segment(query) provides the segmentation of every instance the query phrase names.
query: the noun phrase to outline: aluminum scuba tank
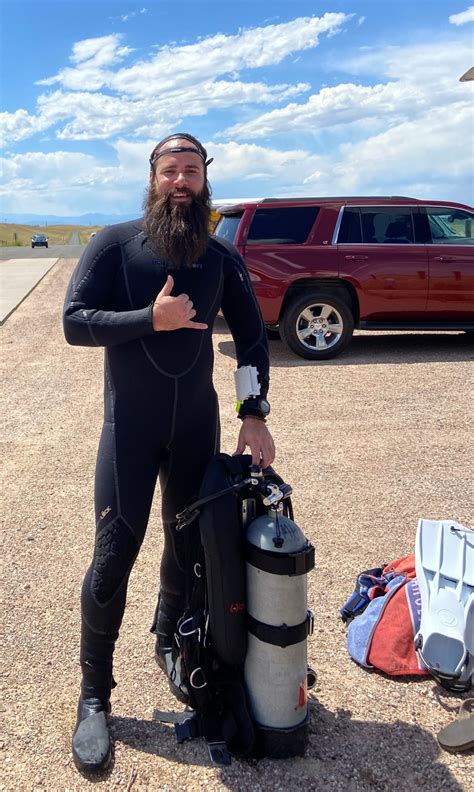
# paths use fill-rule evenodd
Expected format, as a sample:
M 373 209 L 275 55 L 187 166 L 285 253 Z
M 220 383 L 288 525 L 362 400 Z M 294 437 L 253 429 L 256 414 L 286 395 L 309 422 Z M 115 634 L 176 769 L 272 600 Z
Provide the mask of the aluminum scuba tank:
M 251 519 L 252 515 L 247 515 L 246 538 L 246 556 L 248 643 L 244 674 L 251 709 L 258 733 L 258 751 L 264 755 L 277 758 L 303 754 L 308 742 L 308 709 L 307 698 L 308 680 L 314 681 L 314 673 L 307 667 L 307 636 L 313 632 L 313 615 L 307 608 L 307 574 L 314 566 L 314 549 L 296 523 L 284 514 L 282 500 L 292 489 L 287 485 L 266 484 L 268 495 L 262 502 L 269 507 L 266 515 Z

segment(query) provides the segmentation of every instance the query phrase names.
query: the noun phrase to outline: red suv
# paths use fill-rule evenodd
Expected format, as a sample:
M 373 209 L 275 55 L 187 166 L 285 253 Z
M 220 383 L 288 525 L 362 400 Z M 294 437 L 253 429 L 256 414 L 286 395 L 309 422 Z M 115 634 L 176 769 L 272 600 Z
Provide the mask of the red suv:
M 288 347 L 302 357 L 315 360 L 335 357 L 349 344 L 354 328 L 381 330 L 474 330 L 474 214 L 472 208 L 458 203 L 427 201 L 396 197 L 266 199 L 258 202 L 245 202 L 219 210 L 222 216 L 214 234 L 233 243 L 245 259 L 266 324 L 270 332 L 277 330 Z

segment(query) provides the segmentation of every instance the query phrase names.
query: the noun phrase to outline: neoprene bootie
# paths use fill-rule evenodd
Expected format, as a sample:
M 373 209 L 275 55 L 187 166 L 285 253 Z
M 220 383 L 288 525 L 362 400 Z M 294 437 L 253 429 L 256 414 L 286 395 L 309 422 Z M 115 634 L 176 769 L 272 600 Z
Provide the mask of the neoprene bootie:
M 111 757 L 111 739 L 107 720 L 107 716 L 110 711 L 110 703 L 94 696 L 87 697 L 87 692 L 83 691 L 79 699 L 76 724 L 72 739 L 72 753 L 76 767 L 82 772 L 95 772 L 105 769 L 109 764 Z

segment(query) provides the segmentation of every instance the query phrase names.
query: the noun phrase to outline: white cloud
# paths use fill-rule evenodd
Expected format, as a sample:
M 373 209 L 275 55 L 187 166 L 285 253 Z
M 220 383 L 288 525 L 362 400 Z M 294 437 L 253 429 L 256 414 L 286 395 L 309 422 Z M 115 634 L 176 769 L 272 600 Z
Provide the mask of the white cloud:
M 139 61 L 132 66 L 113 71 L 102 67 L 114 63 L 130 52 L 128 48 L 119 46 L 120 35 L 116 34 L 98 39 L 91 39 L 79 43 L 84 51 L 90 48 L 91 57 L 78 63 L 77 68 L 63 68 L 57 75 L 41 80 L 40 84 L 62 83 L 63 87 L 75 90 L 80 89 L 86 84 L 91 91 L 104 87 L 126 94 L 143 97 L 169 93 L 184 88 L 245 68 L 259 68 L 280 63 L 288 54 L 318 46 L 320 35 L 338 31 L 351 16 L 343 13 L 327 13 L 320 17 L 301 17 L 285 23 L 243 30 L 235 35 L 218 34 L 204 38 L 192 44 L 161 47 L 152 57 Z M 97 62 L 98 52 L 104 45 L 106 50 L 103 63 Z M 94 41 L 103 43 L 98 47 L 94 47 Z
M 138 11 L 134 11 L 123 14 L 122 15 L 109 17 L 109 19 L 114 20 L 119 20 L 122 22 L 126 22 L 130 19 L 134 18 L 138 15 L 142 15 L 147 13 L 148 9 L 144 7 Z
M 27 206 L 29 212 L 65 215 L 97 210 L 110 211 L 119 214 L 123 212 L 135 212 L 139 216 L 142 197 L 148 174 L 148 164 L 145 157 L 139 170 L 133 170 L 119 160 L 117 166 L 102 166 L 93 155 L 61 151 L 46 153 L 34 153 L 20 154 L 0 160 L 3 173 L 3 184 L 0 190 L 3 212 L 23 212 Z
M 304 149 L 298 150 L 282 151 L 276 148 L 265 147 L 254 144 L 239 144 L 233 140 L 227 143 L 217 143 L 209 142 L 205 144 L 209 155 L 215 157 L 209 172 L 209 177 L 212 184 L 224 181 L 232 181 L 247 177 L 253 174 L 265 173 L 271 175 L 272 180 L 286 183 L 291 173 L 291 179 L 300 178 L 307 174 L 308 163 L 313 159 Z
M 217 34 L 190 44 L 161 47 L 158 52 L 128 67 L 116 68 L 118 64 L 134 50 L 122 44 L 122 34 L 116 34 L 79 41 L 74 44 L 70 60 L 73 65 L 63 68 L 56 75 L 37 81 L 41 85 L 60 85 L 62 90 L 39 96 L 36 116 L 20 109 L 14 114 L 5 114 L 1 120 L 5 144 L 18 141 L 54 125 L 57 139 L 79 140 L 106 139 L 125 133 L 135 136 L 156 135 L 169 131 L 185 117 L 202 116 L 211 110 L 248 105 L 278 104 L 310 89 L 309 83 L 271 85 L 265 82 L 242 80 L 239 76 L 241 70 L 277 64 L 289 54 L 317 46 L 320 35 L 338 31 L 351 15 L 326 13 L 321 17 L 300 17 L 289 22 L 242 30 L 236 35 Z
M 469 144 L 472 134 L 472 112 L 468 102 L 460 102 L 451 107 L 450 113 L 441 114 L 435 109 L 429 110 L 424 117 L 416 122 L 409 121 L 357 143 L 343 143 L 333 155 L 317 157 L 317 172 L 310 173 L 304 182 L 314 191 L 314 184 L 319 189 L 343 190 L 345 194 L 361 192 L 376 193 L 388 189 L 393 192 L 411 192 L 410 185 L 414 183 L 430 184 L 429 193 L 420 197 L 443 197 L 439 185 L 451 185 L 451 198 L 455 184 L 465 191 L 474 167 L 474 158 Z M 452 157 L 452 139 L 460 143 L 459 156 Z
M 156 141 L 152 139 L 134 143 L 121 138 L 113 145 L 117 158 L 117 164 L 104 166 L 92 155 L 62 151 L 47 153 L 35 153 L 19 154 L 0 160 L 4 176 L 4 185 L 0 192 L 4 212 L 20 212 L 26 205 L 30 212 L 65 214 L 90 211 L 91 207 L 98 211 L 131 212 L 140 213 L 141 202 L 148 179 L 149 168 L 148 159 Z M 218 144 L 204 141 L 210 155 L 216 158 L 210 168 L 209 177 L 218 192 L 221 184 L 230 181 L 250 181 L 253 177 L 260 181 L 265 178 L 271 192 L 278 180 L 287 183 L 288 175 L 302 181 L 315 160 L 304 150 L 282 151 L 252 144 L 240 145 L 236 143 Z
M 183 108 L 187 117 L 200 116 L 215 108 L 225 108 L 248 103 L 274 104 L 307 90 L 310 86 L 304 82 L 294 85 L 269 85 L 265 83 L 220 80 L 206 82 L 172 94 L 136 100 L 129 97 L 120 97 L 85 91 L 57 91 L 39 96 L 37 116 L 31 115 L 20 109 L 13 114 L 5 113 L 0 115 L 0 128 L 3 132 L 3 143 L 24 139 L 39 131 L 59 124 L 56 137 L 61 140 L 106 140 L 126 133 L 134 137 L 162 136 L 171 131 L 184 117 Z
M 268 196 L 352 194 L 404 194 L 418 197 L 472 202 L 472 186 L 470 178 L 474 165 L 470 144 L 472 136 L 472 114 L 469 102 L 461 101 L 450 106 L 450 112 L 441 114 L 435 107 L 415 121 L 404 121 L 396 126 L 357 142 L 341 144 L 329 154 L 315 154 L 304 148 L 287 150 L 251 143 L 203 141 L 210 155 L 216 158 L 208 171 L 216 200 L 239 191 L 235 185 L 255 186 L 255 192 Z M 104 167 L 94 156 L 61 151 L 47 154 L 23 154 L 3 159 L 6 186 L 3 193 L 4 212 L 20 212 L 26 205 L 31 212 L 63 214 L 74 214 L 91 210 L 140 213 L 141 201 L 148 177 L 148 158 L 156 140 L 150 138 L 140 143 L 121 138 L 113 144 L 117 160 L 116 164 Z M 452 152 L 456 140 L 456 157 Z
M 256 190 L 262 195 L 262 183 L 266 195 L 277 196 L 375 194 L 403 194 L 429 199 L 456 200 L 472 204 L 474 198 L 471 175 L 474 170 L 474 155 L 470 144 L 473 132 L 472 108 L 468 101 L 460 101 L 451 105 L 449 113 L 440 113 L 437 108 L 428 109 L 424 116 L 414 121 L 407 120 L 378 134 L 373 134 L 358 142 L 342 143 L 328 154 L 315 154 L 303 149 L 287 151 L 250 144 L 240 144 L 235 141 L 218 145 L 209 142 L 205 145 L 215 159 L 210 173 L 211 183 L 218 185 L 214 193 L 218 193 L 220 183 L 245 181 L 254 174 L 259 180 Z M 453 155 L 453 141 L 456 141 L 457 155 Z M 259 181 L 265 175 L 266 182 Z
M 215 109 L 236 108 L 242 121 L 204 143 L 214 160 L 209 173 L 215 197 L 232 194 L 286 195 L 399 193 L 469 201 L 473 165 L 469 142 L 472 138 L 472 84 L 458 82 L 471 56 L 470 43 L 464 38 L 421 46 L 360 49 L 356 57 L 346 56 L 343 68 L 355 78 L 337 86 L 326 86 L 303 101 L 300 97 L 311 89 L 308 83 L 278 83 L 246 79 L 248 69 L 279 63 L 285 57 L 316 46 L 321 33 L 338 32 L 351 16 L 340 14 L 328 14 L 239 32 L 234 36 L 219 34 L 188 44 L 168 46 L 128 67 L 122 61 L 131 53 L 118 34 L 77 42 L 71 52 L 71 65 L 44 81 L 56 89 L 39 96 L 36 114 L 23 109 L 0 115 L 6 143 L 13 143 L 48 129 L 60 140 L 107 140 L 115 153 L 115 163 L 105 166 L 94 156 L 67 151 L 9 155 L 2 160 L 5 176 L 4 211 L 32 211 L 69 214 L 91 210 L 138 213 L 148 176 L 148 156 L 157 140 L 177 128 L 186 119 L 205 115 Z M 262 138 L 273 136 L 269 146 Z
M 121 34 L 112 34 L 107 36 L 83 40 L 75 43 L 69 60 L 76 66 L 63 68 L 57 75 L 39 80 L 35 84 L 44 85 L 51 85 L 59 83 L 71 89 L 82 89 L 86 84 L 89 90 L 98 90 L 107 83 L 108 75 L 113 74 L 103 67 L 110 67 L 123 60 L 126 56 L 135 50 L 125 46 L 120 46 Z
M 378 50 L 365 51 L 357 58 L 347 61 L 345 68 L 354 72 L 373 71 L 381 72 L 391 78 L 389 82 L 376 84 L 371 86 L 349 83 L 323 88 L 317 94 L 311 95 L 305 103 L 292 103 L 283 108 L 273 110 L 232 126 L 223 132 L 221 136 L 241 139 L 266 137 L 284 132 L 315 132 L 326 129 L 364 123 L 364 130 L 369 119 L 374 124 L 377 131 L 394 124 L 423 115 L 429 107 L 438 107 L 444 110 L 461 96 L 469 96 L 470 86 L 459 87 L 458 76 L 471 50 L 466 42 L 447 42 L 438 46 L 434 58 L 432 46 L 393 48 L 384 51 Z
M 119 34 L 112 34 L 107 36 L 83 40 L 73 45 L 73 53 L 69 59 L 74 63 L 79 64 L 88 61 L 99 68 L 119 61 L 133 50 L 127 47 L 120 47 L 119 44 L 121 38 Z
M 20 109 L 12 113 L 6 112 L 0 113 L 0 147 L 5 147 L 8 143 L 12 143 L 20 141 L 48 127 L 50 122 L 45 119 L 39 119 L 37 116 L 31 115 L 24 109 Z
M 474 6 L 469 6 L 465 11 L 455 14 L 449 16 L 449 22 L 454 25 L 458 26 L 463 25 L 469 22 L 474 22 Z

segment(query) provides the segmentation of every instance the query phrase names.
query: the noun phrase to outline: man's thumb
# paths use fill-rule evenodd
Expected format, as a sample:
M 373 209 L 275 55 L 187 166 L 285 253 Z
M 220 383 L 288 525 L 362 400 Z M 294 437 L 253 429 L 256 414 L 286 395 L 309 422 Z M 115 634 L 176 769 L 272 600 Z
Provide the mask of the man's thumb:
M 169 296 L 174 286 L 174 280 L 172 276 L 168 275 L 167 279 L 161 291 L 160 291 L 158 296 Z

